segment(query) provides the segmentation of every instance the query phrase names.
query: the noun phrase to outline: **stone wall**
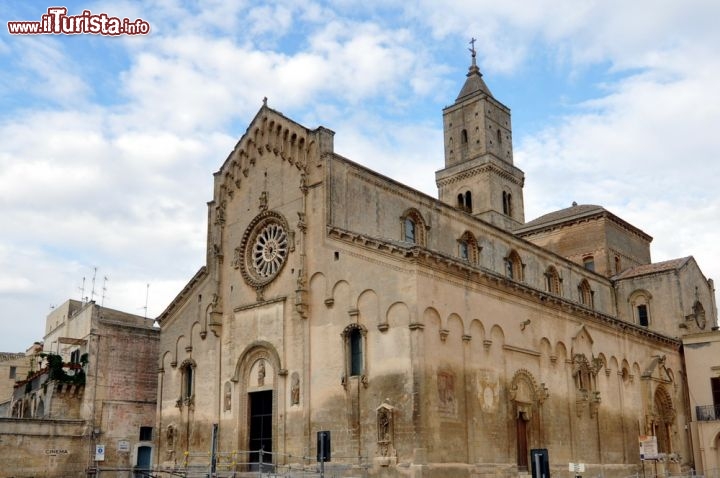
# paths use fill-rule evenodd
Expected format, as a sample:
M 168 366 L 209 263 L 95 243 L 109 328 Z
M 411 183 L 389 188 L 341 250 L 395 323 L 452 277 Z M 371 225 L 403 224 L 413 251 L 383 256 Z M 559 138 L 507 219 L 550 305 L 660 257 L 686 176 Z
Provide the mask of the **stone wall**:
M 0 418 L 0 455 L 2 459 L 2 467 L 0 475 L 18 478 L 43 477 L 53 478 L 86 477 L 86 467 L 92 465 L 88 460 L 91 443 L 83 420 L 45 420 Z

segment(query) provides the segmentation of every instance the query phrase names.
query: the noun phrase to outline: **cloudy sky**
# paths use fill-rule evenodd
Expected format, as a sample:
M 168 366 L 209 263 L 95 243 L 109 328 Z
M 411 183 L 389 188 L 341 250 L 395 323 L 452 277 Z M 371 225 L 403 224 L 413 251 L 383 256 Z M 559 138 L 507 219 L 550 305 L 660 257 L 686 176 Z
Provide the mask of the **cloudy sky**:
M 159 0 L 155 2 L 64 2 L 69 14 L 92 13 L 147 21 L 151 33 L 137 36 L 64 35 L 10 36 L 6 21 L 39 20 L 52 4 L 9 2 L 0 10 L 0 351 L 21 351 L 44 336 L 44 320 L 51 307 L 73 298 L 90 297 L 95 274 L 95 300 L 113 308 L 143 315 L 151 317 L 157 316 L 204 262 L 206 202 L 212 198 L 212 173 L 218 169 L 266 96 L 270 106 L 309 127 L 323 125 L 335 131 L 336 152 L 436 197 L 433 172 L 443 166 L 441 109 L 457 97 L 469 65 L 468 40 L 477 38 L 478 63 L 494 96 L 512 109 L 515 162 L 526 174 L 525 199 L 527 220 L 576 202 L 600 204 L 653 236 L 653 261 L 694 255 L 707 277 L 720 278 L 720 196 L 717 192 L 720 144 L 720 3 L 715 0 L 672 0 L 418 1 L 282 0 L 269 3 Z

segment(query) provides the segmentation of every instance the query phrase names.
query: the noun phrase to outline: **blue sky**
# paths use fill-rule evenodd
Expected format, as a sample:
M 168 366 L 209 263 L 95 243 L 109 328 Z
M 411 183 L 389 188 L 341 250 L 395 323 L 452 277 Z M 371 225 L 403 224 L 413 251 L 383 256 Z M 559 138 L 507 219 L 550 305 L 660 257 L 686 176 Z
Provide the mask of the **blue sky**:
M 715 24 L 720 15 L 720 3 L 712 0 L 626 2 L 590 0 L 408 2 L 287 0 L 274 2 L 177 1 L 165 0 L 154 2 L 64 2 L 71 15 L 85 11 L 148 21 L 152 29 L 147 36 L 46 35 L 20 36 L 7 34 L 6 21 L 39 20 L 51 4 L 12 2 L 1 9 L 0 60 L 0 336 L 0 351 L 21 351 L 44 336 L 44 319 L 52 306 L 80 296 L 84 276 L 89 297 L 93 272 L 97 266 L 95 298 L 110 307 L 143 315 L 148 283 L 148 317 L 157 316 L 204 262 L 206 202 L 212 198 L 212 173 L 218 169 L 266 97 L 270 106 L 309 127 L 323 125 L 335 131 L 335 152 L 436 197 L 434 171 L 443 167 L 441 110 L 457 97 L 469 65 L 468 40 L 477 38 L 478 63 L 494 96 L 512 110 L 515 164 L 526 172 L 526 220 L 577 203 L 600 204 L 653 236 L 653 261 L 694 255 L 707 277 L 720 278 L 720 198 L 717 193 L 720 143 L 720 33 Z

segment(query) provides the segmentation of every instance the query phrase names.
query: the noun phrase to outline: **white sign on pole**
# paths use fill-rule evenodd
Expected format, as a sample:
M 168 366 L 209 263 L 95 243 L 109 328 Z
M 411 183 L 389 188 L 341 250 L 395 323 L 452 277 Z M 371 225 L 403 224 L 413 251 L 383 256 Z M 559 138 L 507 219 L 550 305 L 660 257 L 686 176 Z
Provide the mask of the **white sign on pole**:
M 640 452 L 640 456 L 641 460 L 654 460 L 658 459 L 658 453 L 657 440 L 656 436 L 639 436 Z
M 98 444 L 100 445 L 96 445 L 95 456 L 95 461 L 104 461 L 105 457 L 105 445 L 104 445 Z

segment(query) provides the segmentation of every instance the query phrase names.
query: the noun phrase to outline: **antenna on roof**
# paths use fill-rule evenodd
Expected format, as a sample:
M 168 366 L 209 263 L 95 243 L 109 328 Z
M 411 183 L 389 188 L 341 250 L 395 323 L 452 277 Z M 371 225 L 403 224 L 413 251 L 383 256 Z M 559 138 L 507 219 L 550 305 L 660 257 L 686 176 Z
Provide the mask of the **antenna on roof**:
M 90 299 L 92 301 L 94 301 L 95 291 L 95 285 L 97 270 L 99 268 L 95 267 L 94 266 L 94 270 L 92 280 L 92 285 Z
M 82 286 L 79 288 L 78 288 L 81 292 L 81 302 L 84 302 L 86 298 L 85 297 L 85 281 L 86 279 L 83 275 L 82 282 Z
M 146 286 L 146 297 L 144 309 L 144 318 L 147 318 L 148 303 L 149 293 L 150 284 L 148 283 Z
M 108 276 L 104 276 L 103 279 L 102 294 L 101 303 L 101 307 L 105 306 L 104 305 L 104 301 L 106 296 L 107 289 L 106 285 L 109 280 L 109 278 Z

